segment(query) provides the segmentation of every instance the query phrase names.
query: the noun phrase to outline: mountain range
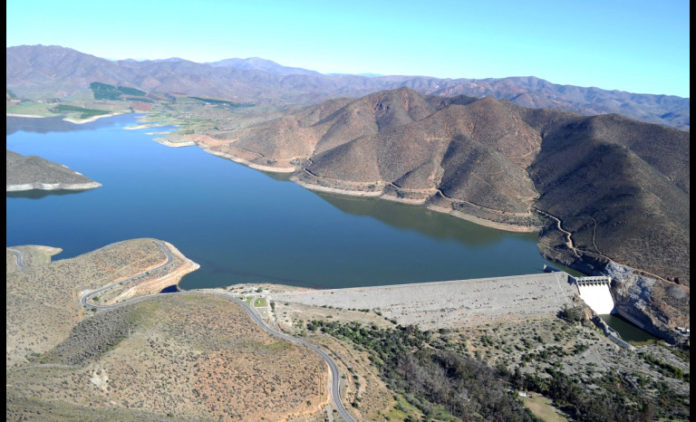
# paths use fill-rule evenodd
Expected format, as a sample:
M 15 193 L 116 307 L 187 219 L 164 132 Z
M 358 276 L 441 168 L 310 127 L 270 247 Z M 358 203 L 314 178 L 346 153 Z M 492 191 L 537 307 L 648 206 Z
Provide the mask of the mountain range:
M 617 113 L 639 120 L 689 130 L 690 114 L 689 99 L 666 95 L 641 94 L 556 84 L 534 77 L 520 77 L 477 79 L 445 79 L 423 76 L 389 76 L 325 75 L 314 71 L 283 66 L 269 60 L 257 58 L 223 60 L 211 63 L 197 63 L 178 58 L 139 61 L 131 60 L 112 61 L 86 54 L 65 47 L 36 45 L 10 47 L 6 48 L 7 64 L 7 88 L 19 97 L 29 99 L 52 98 L 66 98 L 79 92 L 88 93 L 89 84 L 93 82 L 129 85 L 149 92 L 176 93 L 230 99 L 245 103 L 270 104 L 279 106 L 316 104 L 335 97 L 358 97 L 377 91 L 407 87 L 423 94 L 446 96 L 463 95 L 477 97 L 489 96 L 506 100 L 525 107 L 564 109 L 586 115 Z
M 292 180 L 316 190 L 368 196 L 425 205 L 429 208 L 509 230 L 541 231 L 539 246 L 544 256 L 591 273 L 602 273 L 610 263 L 632 269 L 645 276 L 653 276 L 657 284 L 649 293 L 646 308 L 631 315 L 647 326 L 664 327 L 688 320 L 688 301 L 665 298 L 666 288 L 682 299 L 690 281 L 689 254 L 689 132 L 630 119 L 617 114 L 587 116 L 563 110 L 523 108 L 504 99 L 463 97 L 443 97 L 424 95 L 407 88 L 377 92 L 357 99 L 336 99 L 295 111 L 273 120 L 199 139 L 198 144 L 211 152 L 268 171 L 293 172 Z M 615 291 L 621 302 L 635 299 L 629 285 Z

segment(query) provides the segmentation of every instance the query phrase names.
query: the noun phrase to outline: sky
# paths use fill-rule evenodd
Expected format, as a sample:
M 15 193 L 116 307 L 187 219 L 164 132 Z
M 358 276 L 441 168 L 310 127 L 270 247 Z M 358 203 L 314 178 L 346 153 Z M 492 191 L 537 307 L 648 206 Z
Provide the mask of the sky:
M 644 93 L 689 96 L 689 0 L 644 1 L 640 0 L 517 0 L 401 1 L 381 0 L 299 0 L 291 1 L 269 0 L 240 1 L 230 0 L 137 0 L 101 1 L 7 0 L 7 46 L 43 44 L 63 46 L 107 59 L 158 59 L 178 57 L 198 62 L 216 61 L 227 58 L 263 57 L 287 66 L 300 67 L 326 73 L 370 73 L 396 75 L 421 75 L 445 78 L 498 78 L 512 76 L 536 76 L 554 83 Z

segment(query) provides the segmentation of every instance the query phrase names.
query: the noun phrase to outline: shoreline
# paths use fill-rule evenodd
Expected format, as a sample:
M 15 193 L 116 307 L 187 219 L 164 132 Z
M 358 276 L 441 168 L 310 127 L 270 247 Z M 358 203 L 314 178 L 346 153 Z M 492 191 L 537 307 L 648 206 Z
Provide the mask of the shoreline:
M 290 180 L 299 185 L 309 190 L 331 193 L 348 196 L 376 198 L 394 202 L 417 206 L 424 206 L 427 200 L 399 198 L 395 196 L 387 194 L 382 191 L 370 192 L 339 189 L 316 185 L 301 181 L 291 176 Z M 523 226 L 497 222 L 485 219 L 472 215 L 434 205 L 426 205 L 425 208 L 432 211 L 450 215 L 456 218 L 462 219 L 478 225 L 500 230 L 518 233 L 532 233 L 540 231 L 541 227 L 531 226 Z
M 41 118 L 58 117 L 56 116 L 46 116 L 34 115 L 22 114 L 10 113 L 6 113 L 6 117 L 11 117 L 30 118 Z
M 142 129 L 151 128 L 163 127 L 166 125 L 162 125 L 157 123 L 151 123 L 153 124 L 147 123 L 142 123 L 142 124 L 131 126 L 127 126 L 122 129 L 127 130 L 138 130 Z
M 291 176 L 290 181 L 308 190 L 337 194 L 346 196 L 376 198 L 394 202 L 403 203 L 408 205 L 421 206 L 425 205 L 428 199 L 417 199 L 399 198 L 393 195 L 386 194 L 383 190 L 371 192 L 356 190 L 348 190 L 317 185 L 301 181 L 297 177 Z M 425 208 L 432 211 L 450 215 L 450 216 L 471 222 L 478 225 L 499 230 L 517 233 L 534 233 L 542 229 L 538 226 L 525 226 L 498 222 L 486 219 L 454 210 L 427 204 Z M 205 152 L 221 157 L 257 170 L 273 173 L 289 174 L 294 173 L 300 169 L 293 167 L 275 167 L 256 164 L 230 154 L 212 150 L 195 143 L 202 148 Z
M 253 163 L 238 157 L 233 156 L 229 154 L 217 151 L 214 151 L 205 147 L 201 147 L 204 151 L 213 155 L 233 161 L 237 163 L 242 164 L 253 169 L 274 173 L 293 173 L 298 170 L 294 167 L 283 167 L 283 168 L 261 165 Z
M 157 278 L 145 281 L 130 287 L 122 292 L 117 296 L 111 299 L 111 305 L 117 304 L 134 297 L 145 296 L 159 293 L 163 289 L 173 285 L 180 291 L 179 284 L 184 276 L 199 269 L 201 265 L 183 255 L 173 244 L 166 241 L 160 241 L 169 251 L 174 257 L 180 260 L 180 265 L 173 270 Z M 156 268 L 162 264 L 152 267 Z
M 92 182 L 72 184 L 54 183 L 45 183 L 35 182 L 37 183 L 15 184 L 7 185 L 6 192 L 17 192 L 37 190 L 45 191 L 62 190 L 72 190 L 77 191 L 94 189 L 102 186 L 102 184 L 98 182 Z
M 170 141 L 166 138 L 153 138 L 154 141 L 162 145 L 169 147 L 175 148 L 191 146 L 195 146 L 197 144 L 193 141 L 173 142 Z M 148 133 L 147 135 L 152 135 Z
M 77 124 L 83 124 L 92 122 L 102 118 L 111 117 L 124 114 L 130 114 L 128 113 L 117 112 L 113 113 L 94 116 L 86 119 L 79 119 L 63 118 L 62 120 L 70 123 Z
M 78 124 L 83 124 L 92 122 L 102 118 L 111 117 L 119 115 L 128 114 L 132 113 L 116 112 L 112 113 L 94 116 L 86 119 L 74 119 L 57 115 L 48 116 L 30 115 L 11 113 L 6 113 L 6 117 L 34 118 L 48 118 L 63 117 L 62 120 L 69 123 Z

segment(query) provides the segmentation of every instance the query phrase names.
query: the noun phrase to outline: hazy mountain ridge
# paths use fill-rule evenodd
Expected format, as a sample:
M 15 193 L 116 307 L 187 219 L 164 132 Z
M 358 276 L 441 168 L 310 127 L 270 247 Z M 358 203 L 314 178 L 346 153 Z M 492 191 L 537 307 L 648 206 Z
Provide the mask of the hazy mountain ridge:
M 212 62 L 205 63 L 215 67 L 231 67 L 241 69 L 249 69 L 258 70 L 285 75 L 297 74 L 318 75 L 321 73 L 315 71 L 294 67 L 289 67 L 281 65 L 273 61 L 257 57 L 252 57 L 244 59 L 238 58 L 233 58 Z
M 572 233 L 573 250 L 568 247 L 554 220 L 544 221 L 539 246 L 545 256 L 597 274 L 611 261 L 639 269 L 669 281 L 658 281 L 654 291 L 665 290 L 675 280 L 689 286 L 689 133 L 616 115 L 587 116 L 560 110 L 523 108 L 504 100 L 459 97 L 454 99 L 425 96 L 406 88 L 391 91 L 383 91 L 357 99 L 335 100 L 294 112 L 280 118 L 240 130 L 215 135 L 215 145 L 200 143 L 214 152 L 269 169 L 294 169 L 293 179 L 311 188 L 422 204 L 440 211 L 470 216 L 498 224 L 532 230 L 541 223 L 534 211 L 535 207 L 560 219 L 564 229 Z M 655 295 L 648 302 L 648 308 L 638 312 L 662 330 L 669 321 L 688 321 L 688 304 L 679 303 L 670 309 L 664 297 Z M 652 318 L 659 313 L 667 315 L 660 321 Z M 619 302 L 630 300 L 619 294 Z
M 97 81 L 112 84 L 123 84 L 161 93 L 178 93 L 233 99 L 243 102 L 280 105 L 318 103 L 333 97 L 357 97 L 381 90 L 408 87 L 424 94 L 443 95 L 490 96 L 509 100 L 516 104 L 527 107 L 561 108 L 588 115 L 604 113 L 619 113 L 632 118 L 688 130 L 690 115 L 689 99 L 674 96 L 641 94 L 554 84 L 535 77 L 515 77 L 496 79 L 442 79 L 420 76 L 389 76 L 325 75 L 309 70 L 287 67 L 265 59 L 228 59 L 206 64 L 177 59 L 143 61 L 123 60 L 114 62 L 59 46 L 19 46 L 7 48 L 7 87 L 19 96 L 32 99 L 51 97 L 66 97 L 78 91 L 87 91 L 89 83 Z

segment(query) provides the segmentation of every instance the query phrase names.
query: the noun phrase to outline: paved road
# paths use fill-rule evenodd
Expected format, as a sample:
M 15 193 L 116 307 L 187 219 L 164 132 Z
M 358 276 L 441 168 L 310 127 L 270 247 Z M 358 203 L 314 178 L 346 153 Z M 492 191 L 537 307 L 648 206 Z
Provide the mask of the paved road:
M 23 264 L 23 260 L 21 252 L 15 249 L 11 248 L 7 248 L 7 250 L 11 252 L 15 256 L 17 264 L 19 270 L 23 270 L 27 267 Z
M 93 305 L 88 303 L 89 299 L 113 287 L 115 284 L 110 284 L 85 294 L 80 299 L 80 303 L 81 305 L 90 309 L 114 309 L 124 305 L 122 304 L 130 304 L 140 302 L 156 295 L 141 296 L 125 302 L 111 305 Z M 119 282 L 120 285 L 124 285 L 134 279 L 154 270 L 160 269 L 170 264 L 174 258 L 169 249 L 160 241 L 156 241 L 157 245 L 167 257 L 167 261 L 158 267 L 145 271 L 139 273 Z
M 208 294 L 224 298 L 242 306 L 253 321 L 269 334 L 275 337 L 305 346 L 321 356 L 330 368 L 332 381 L 331 392 L 331 398 L 338 412 L 346 422 L 355 422 L 355 419 L 351 416 L 343 405 L 340 398 L 340 373 L 336 364 L 328 354 L 315 345 L 301 338 L 294 337 L 289 335 L 275 330 L 267 325 L 256 311 L 241 300 L 230 294 L 222 292 L 188 290 L 176 294 Z M 91 309 L 113 309 L 132 304 L 148 300 L 162 295 L 163 294 L 156 294 L 137 297 L 114 305 L 94 305 L 87 302 L 89 298 L 111 287 L 110 285 L 83 295 L 80 300 L 81 305 Z M 160 246 L 167 255 L 168 262 L 157 268 L 159 268 L 171 262 L 172 257 L 167 248 L 160 244 Z M 141 273 L 124 280 L 119 283 L 125 283 L 143 273 Z
M 346 422 L 355 422 L 355 419 L 351 416 L 343 405 L 340 399 L 340 374 L 337 366 L 331 357 L 321 349 L 315 345 L 301 338 L 294 337 L 284 333 L 275 330 L 268 326 L 254 309 L 239 299 L 229 294 L 220 292 L 197 292 L 218 296 L 232 301 L 242 306 L 254 322 L 272 336 L 296 343 L 307 347 L 322 357 L 328 363 L 331 373 L 332 379 L 331 394 L 332 400 L 338 412 Z

